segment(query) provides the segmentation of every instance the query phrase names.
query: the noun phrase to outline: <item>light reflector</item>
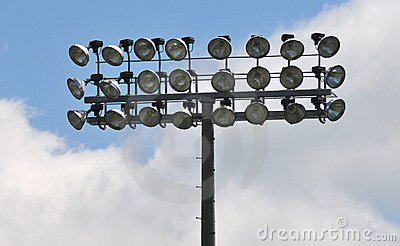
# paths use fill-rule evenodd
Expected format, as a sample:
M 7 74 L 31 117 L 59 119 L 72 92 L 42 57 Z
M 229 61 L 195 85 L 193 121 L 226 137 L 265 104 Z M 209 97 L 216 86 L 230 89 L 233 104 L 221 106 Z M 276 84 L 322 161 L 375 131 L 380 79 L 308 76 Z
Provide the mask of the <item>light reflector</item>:
M 254 58 L 261 58 L 265 56 L 269 53 L 270 49 L 270 44 L 268 40 L 265 37 L 261 36 L 254 36 L 250 38 L 246 44 L 246 51 L 248 55 Z
M 248 105 L 245 111 L 245 116 L 246 120 L 252 124 L 262 125 L 267 119 L 268 118 L 268 114 L 269 112 L 267 108 L 264 104 L 257 102 Z
M 165 46 L 165 50 L 167 54 L 172 60 L 179 61 L 184 59 L 187 53 L 187 47 L 185 42 L 181 39 L 177 38 L 173 38 L 173 39 L 168 40 Z
M 149 70 L 145 70 L 140 73 L 138 77 L 138 83 L 141 90 L 146 93 L 153 93 L 157 91 L 159 89 L 160 85 L 160 79 L 158 75 L 158 74 L 153 71 Z
M 337 65 L 330 68 L 329 69 L 326 73 L 325 76 L 325 81 L 329 87 L 334 88 L 332 89 L 340 87 L 343 83 L 345 79 L 345 70 L 341 65 Z
M 262 67 L 255 67 L 251 69 L 247 75 L 247 83 L 248 83 L 250 87 L 257 90 L 265 88 L 270 82 L 270 74 L 268 70 Z
M 85 84 L 82 80 L 75 78 L 72 77 L 67 79 L 67 85 L 70 91 L 75 98 L 79 100 L 84 96 L 85 90 Z
M 221 60 L 225 59 L 229 57 L 232 51 L 232 47 L 230 41 L 227 39 L 223 37 L 217 37 L 210 41 L 208 45 L 208 51 L 211 56 L 216 59 Z
M 89 53 L 88 49 L 84 46 L 83 45 L 75 44 L 76 45 L 72 45 L 69 49 L 69 55 L 72 61 L 76 64 L 80 66 L 86 66 L 89 61 Z
M 81 130 L 86 121 L 87 115 L 86 111 L 85 111 L 72 110 L 67 112 L 67 116 L 68 120 L 73 127 L 77 130 Z
M 287 122 L 291 124 L 295 124 L 301 122 L 305 117 L 306 111 L 304 106 L 300 104 L 296 103 L 290 103 L 285 109 L 284 113 L 284 117 Z
M 102 49 L 102 55 L 105 61 L 109 64 L 113 66 L 118 66 L 122 64 L 124 56 L 122 51 L 121 48 L 115 45 L 109 45 Z
M 283 86 L 288 89 L 294 89 L 301 85 L 301 84 L 303 80 L 303 74 L 301 70 L 298 67 L 294 66 L 284 67 L 280 75 L 280 81 Z
M 219 92 L 227 92 L 232 91 L 235 85 L 235 80 L 233 74 L 228 71 L 220 71 L 213 75 L 211 82 L 214 89 Z
M 290 39 L 282 44 L 280 51 L 281 54 L 284 59 L 289 60 L 295 60 L 299 58 L 303 55 L 304 51 L 304 46 L 300 41 L 292 39 Z
M 172 122 L 175 127 L 185 130 L 190 128 L 193 124 L 193 119 L 191 115 L 187 113 L 182 111 L 178 111 L 172 115 Z
M 192 81 L 191 78 L 190 74 L 186 70 L 180 69 L 176 69 L 170 73 L 169 80 L 169 82 L 171 86 L 175 91 L 182 92 L 187 91 L 190 87 Z
M 151 107 L 143 107 L 139 112 L 139 119 L 142 124 L 149 127 L 153 127 L 159 124 L 161 119 L 161 114 L 155 109 Z
M 115 130 L 122 130 L 126 125 L 126 119 L 124 113 L 120 110 L 114 109 L 110 109 L 112 110 L 107 111 L 104 116 L 106 123 L 109 127 Z
M 340 99 L 330 101 L 327 105 L 327 116 L 330 121 L 336 121 L 340 119 L 343 115 L 345 111 L 345 104 L 344 100 Z
M 321 56 L 325 58 L 329 58 L 334 56 L 338 52 L 340 47 L 340 43 L 339 39 L 333 36 L 330 36 L 323 38 L 320 42 L 318 46 L 318 51 Z
M 134 51 L 136 55 L 140 60 L 147 61 L 151 60 L 155 55 L 156 51 L 156 47 L 154 43 L 151 39 L 145 38 L 141 38 L 137 40 L 134 45 Z
M 213 122 L 217 125 L 221 127 L 228 127 L 233 125 L 236 119 L 235 114 L 233 111 L 225 107 L 220 107 L 213 112 L 212 117 Z
M 100 88 L 104 95 L 112 99 L 118 99 L 121 93 L 118 81 L 112 80 L 105 80 L 100 83 Z

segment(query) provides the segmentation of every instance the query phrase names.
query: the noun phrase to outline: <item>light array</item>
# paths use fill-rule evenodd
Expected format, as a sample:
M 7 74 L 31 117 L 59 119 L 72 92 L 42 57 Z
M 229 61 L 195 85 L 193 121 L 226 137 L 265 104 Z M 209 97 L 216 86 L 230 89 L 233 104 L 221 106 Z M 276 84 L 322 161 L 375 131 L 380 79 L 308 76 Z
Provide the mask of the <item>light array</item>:
M 67 112 L 68 120 L 75 129 L 81 130 L 86 121 L 103 129 L 107 126 L 116 130 L 121 130 L 127 125 L 135 129 L 137 123 L 152 127 L 159 125 L 164 127 L 167 122 L 181 129 L 188 129 L 201 123 L 202 115 L 198 105 L 204 100 L 219 101 L 222 106 L 214 110 L 212 117 L 213 123 L 221 127 L 230 127 L 237 121 L 247 121 L 252 124 L 263 125 L 267 120 L 284 119 L 291 124 L 296 124 L 306 118 L 317 118 L 324 124 L 326 118 L 332 121 L 338 120 L 344 114 L 345 104 L 342 99 L 333 99 L 327 103 L 327 98 L 336 97 L 328 87 L 334 89 L 342 85 L 345 78 L 345 70 L 340 64 L 327 69 L 321 65 L 321 58 L 330 58 L 339 51 L 340 43 L 336 37 L 315 33 L 310 36 L 315 43 L 317 53 L 305 54 L 305 46 L 291 34 L 282 35 L 282 44 L 279 55 L 269 55 L 270 42 L 264 36 L 252 36 L 248 41 L 245 48 L 248 56 L 233 56 L 230 36 L 222 36 L 212 39 L 207 46 L 210 57 L 191 57 L 195 38 L 189 37 L 171 39 L 166 42 L 161 38 L 140 38 L 135 42 L 130 39 L 122 39 L 119 45 L 109 45 L 103 48 L 103 42 L 96 40 L 90 42 L 88 46 L 74 45 L 69 48 L 69 55 L 73 62 L 80 66 L 87 66 L 90 48 L 97 57 L 97 73 L 91 75 L 89 79 L 67 78 L 67 85 L 73 96 L 77 99 L 85 98 L 85 103 L 92 104 L 88 111 L 77 110 Z M 212 74 L 198 74 L 191 68 L 194 60 L 223 60 L 225 67 Z M 256 61 L 256 66 L 246 73 L 232 72 L 228 65 L 229 59 L 252 59 Z M 127 62 L 128 70 L 121 72 L 118 78 L 108 78 L 100 73 L 100 66 L 106 63 L 115 67 Z M 260 59 L 284 58 L 288 63 L 281 71 L 272 73 L 266 68 L 260 65 Z M 304 71 L 291 63 L 303 56 L 314 56 L 318 58 L 318 64 L 309 71 Z M 137 71 L 138 75 L 131 70 L 133 63 L 158 61 L 158 71 L 149 70 Z M 162 71 L 162 63 L 181 60 L 180 66 L 168 74 Z M 317 78 L 315 89 L 299 90 L 305 78 Z M 267 108 L 265 101 L 280 99 L 283 110 L 272 111 Z M 235 112 L 235 100 L 249 100 L 249 104 L 244 112 Z M 309 98 L 315 107 L 308 111 L 303 105 L 296 102 L 296 98 Z M 278 78 L 284 90 L 266 90 L 271 80 Z M 97 89 L 97 95 L 85 97 L 85 87 L 92 83 Z M 168 114 L 168 104 L 179 103 L 183 109 L 172 114 Z M 235 90 L 236 84 L 245 79 L 249 87 L 244 91 Z M 202 92 L 200 83 L 209 83 L 216 92 Z M 139 60 L 133 60 L 130 56 L 132 49 Z M 183 68 L 182 62 L 188 62 L 188 69 Z M 168 58 L 160 56 L 164 50 Z M 95 117 L 87 117 L 92 112 Z M 122 90 L 122 86 L 127 90 Z

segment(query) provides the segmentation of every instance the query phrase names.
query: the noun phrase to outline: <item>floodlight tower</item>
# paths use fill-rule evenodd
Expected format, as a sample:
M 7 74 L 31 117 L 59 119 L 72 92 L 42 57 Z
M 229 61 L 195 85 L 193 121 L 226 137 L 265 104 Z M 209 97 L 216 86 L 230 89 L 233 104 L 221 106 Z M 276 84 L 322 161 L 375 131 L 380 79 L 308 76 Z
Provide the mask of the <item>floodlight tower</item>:
M 85 103 L 90 104 L 90 110 L 72 110 L 67 113 L 68 120 L 75 129 L 81 130 L 86 121 L 105 131 L 107 126 L 115 130 L 123 130 L 127 124 L 133 129 L 139 124 L 149 127 L 159 126 L 164 128 L 168 122 L 180 129 L 184 130 L 201 125 L 202 129 L 201 212 L 201 246 L 215 246 L 215 203 L 214 124 L 223 128 L 232 126 L 237 121 L 244 121 L 261 126 L 268 120 L 285 120 L 290 124 L 296 124 L 305 119 L 318 119 L 322 124 L 328 119 L 336 122 L 345 112 L 345 102 L 337 97 L 328 87 L 335 89 L 342 85 L 345 78 L 345 69 L 338 64 L 326 70 L 321 64 L 322 58 L 330 58 L 338 52 L 340 45 L 338 38 L 314 32 L 311 36 L 318 53 L 304 54 L 304 45 L 291 34 L 283 34 L 280 54 L 269 55 L 270 43 L 264 36 L 254 35 L 248 40 L 245 49 L 248 55 L 244 56 L 232 56 L 231 38 L 227 35 L 217 37 L 208 42 L 209 57 L 192 57 L 191 53 L 194 42 L 194 37 L 172 38 L 166 42 L 161 38 L 140 38 L 135 42 L 130 39 L 122 39 L 119 45 L 109 45 L 102 49 L 103 42 L 96 40 L 89 42 L 88 46 L 74 45 L 69 48 L 69 55 L 73 62 L 80 66 L 85 66 L 89 61 L 89 49 L 92 49 L 97 59 L 97 72 L 85 80 L 74 78 L 67 78 L 67 86 L 76 99 L 84 98 Z M 221 69 L 211 74 L 198 74 L 192 68 L 192 61 L 206 61 L 214 59 L 221 60 L 223 65 Z M 232 72 L 228 65 L 228 59 L 249 59 L 255 61 L 255 67 L 246 73 Z M 104 62 L 116 67 L 126 62 L 129 70 L 121 72 L 119 77 L 109 78 L 100 73 L 100 67 Z M 288 63 L 281 71 L 270 73 L 268 69 L 260 65 L 261 60 L 273 58 L 284 58 Z M 303 56 L 318 58 L 317 64 L 308 71 L 303 71 L 291 63 Z M 141 71 L 136 77 L 131 70 L 131 63 L 158 62 L 158 72 L 149 69 Z M 161 70 L 162 62 L 179 61 L 187 62 L 188 69 L 178 68 L 172 71 L 169 75 Z M 235 105 L 237 99 L 248 100 L 249 104 L 244 112 L 236 112 Z M 273 100 L 280 100 L 283 110 L 269 110 L 266 103 Z M 277 79 L 285 90 L 265 90 L 271 81 Z M 318 79 L 312 88 L 301 89 L 297 88 L 303 84 L 303 79 Z M 97 95 L 85 97 L 85 87 L 92 83 L 97 89 Z M 311 99 L 314 108 L 309 110 L 295 100 L 299 98 Z M 183 109 L 172 114 L 168 113 L 168 105 L 173 103 L 181 104 Z M 243 80 L 247 81 L 248 88 L 241 91 L 235 90 L 235 85 Z M 215 91 L 203 91 L 202 83 L 209 83 Z M 132 50 L 139 59 L 133 60 L 129 57 Z M 162 59 L 161 53 L 165 50 L 167 57 Z M 214 110 L 214 105 L 219 102 L 220 106 Z M 128 55 L 124 61 L 124 53 Z M 92 118 L 87 116 L 93 112 Z M 99 60 L 102 53 L 103 60 Z M 334 99 L 327 102 L 327 98 Z M 123 93 L 122 85 L 125 89 Z

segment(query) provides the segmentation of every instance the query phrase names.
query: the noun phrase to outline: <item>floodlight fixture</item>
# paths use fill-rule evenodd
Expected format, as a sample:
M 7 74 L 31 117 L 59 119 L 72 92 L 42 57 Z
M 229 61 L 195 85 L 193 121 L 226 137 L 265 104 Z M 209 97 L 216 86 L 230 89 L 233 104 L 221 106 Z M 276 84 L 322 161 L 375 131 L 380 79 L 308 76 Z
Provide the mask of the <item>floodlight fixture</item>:
M 175 38 L 168 40 L 165 46 L 165 50 L 167 55 L 173 60 L 178 61 L 180 61 L 184 59 L 188 51 L 187 45 L 186 44 L 182 39 L 178 38 Z
M 153 93 L 155 92 L 159 89 L 160 85 L 160 78 L 156 72 L 149 70 L 145 70 L 140 73 L 138 77 L 138 84 L 141 90 L 146 93 Z
M 336 55 L 339 50 L 340 46 L 340 42 L 338 38 L 333 36 L 329 36 L 324 38 L 319 42 L 318 49 L 318 51 L 321 56 L 325 58 L 329 58 L 334 56 L 335 55 Z
M 214 89 L 219 92 L 228 92 L 234 89 L 235 84 L 235 80 L 233 75 L 230 71 L 224 70 L 222 70 L 213 75 L 211 82 Z
M 265 37 L 261 36 L 253 36 L 247 41 L 246 46 L 246 51 L 248 55 L 254 58 L 261 58 L 265 56 L 269 53 L 270 49 L 270 44 L 268 40 Z
M 303 55 L 304 51 L 304 46 L 300 41 L 293 39 L 289 39 L 282 44 L 280 51 L 281 56 L 285 59 L 290 61 L 295 60 L 299 58 Z
M 328 69 L 328 70 L 325 75 L 325 81 L 329 87 L 334 89 L 339 87 L 343 84 L 346 75 L 344 67 L 340 65 L 336 65 Z
M 69 55 L 72 61 L 76 64 L 83 67 L 84 66 L 86 66 L 89 61 L 89 53 L 88 48 L 84 46 L 79 44 L 74 44 L 76 45 L 72 45 L 69 49 Z
M 178 128 L 181 129 L 185 130 L 188 129 L 193 126 L 193 119 L 192 115 L 186 112 L 182 111 L 177 111 L 179 112 L 175 112 L 172 116 L 172 118 L 171 120 L 173 125 Z
M 229 36 L 221 36 L 213 39 L 209 42 L 208 47 L 208 51 L 211 56 L 216 59 L 221 60 L 225 59 L 229 57 L 232 51 L 232 48 Z
M 159 112 L 159 111 L 152 107 L 143 107 L 139 112 L 139 119 L 142 124 L 149 127 L 153 127 L 159 124 L 161 119 L 161 115 Z
M 303 74 L 299 67 L 294 66 L 284 67 L 280 75 L 280 81 L 283 86 L 288 89 L 294 89 L 301 85 L 301 84 L 303 80 Z
M 107 111 L 104 116 L 105 121 L 108 126 L 115 130 L 122 130 L 126 125 L 126 118 L 124 114 L 121 110 L 116 109 L 112 109 L 108 111 Z
M 173 71 L 172 71 L 169 76 L 169 81 L 170 85 L 175 91 L 182 92 L 186 91 L 190 88 L 192 81 L 191 75 L 185 70 L 181 69 L 177 69 Z
M 296 103 L 291 103 L 285 107 L 284 116 L 285 120 L 289 123 L 291 124 L 295 124 L 300 122 L 304 119 L 306 114 L 306 110 L 304 106 L 300 104 Z
M 118 81 L 114 80 L 102 80 L 104 81 L 100 82 L 100 88 L 104 95 L 112 99 L 118 99 L 119 95 L 120 97 L 121 92 Z
M 247 77 L 247 81 L 248 85 L 254 89 L 258 90 L 263 89 L 269 85 L 271 78 L 269 71 L 266 68 L 258 66 L 259 67 L 254 67 L 248 72 Z
M 213 112 L 212 117 L 213 122 L 217 125 L 221 127 L 228 127 L 233 125 L 236 119 L 235 113 L 230 109 L 225 107 L 220 107 Z
M 245 111 L 245 117 L 248 122 L 252 124 L 259 125 L 263 125 L 266 120 L 267 120 L 269 111 L 265 105 L 259 102 L 254 102 L 247 106 L 247 107 Z
M 327 103 L 327 116 L 330 121 L 336 121 L 340 119 L 343 115 L 345 111 L 345 101 L 341 99 L 335 99 L 337 100 L 333 100 Z
M 75 78 L 72 77 L 67 79 L 67 85 L 70 91 L 75 98 L 79 100 L 84 96 L 85 90 L 85 84 L 82 80 Z
M 123 60 L 124 57 L 123 52 L 119 46 L 113 45 L 109 45 L 102 49 L 102 55 L 105 61 L 109 64 L 113 66 L 118 66 L 122 64 Z
M 87 116 L 87 112 L 82 110 L 71 110 L 67 112 L 67 116 L 68 120 L 73 127 L 77 130 L 81 130 L 86 121 Z
M 141 38 L 137 40 L 134 45 L 134 51 L 136 55 L 139 59 L 143 61 L 147 61 L 152 60 L 156 53 L 156 49 L 157 49 L 155 44 L 152 39 L 146 38 Z

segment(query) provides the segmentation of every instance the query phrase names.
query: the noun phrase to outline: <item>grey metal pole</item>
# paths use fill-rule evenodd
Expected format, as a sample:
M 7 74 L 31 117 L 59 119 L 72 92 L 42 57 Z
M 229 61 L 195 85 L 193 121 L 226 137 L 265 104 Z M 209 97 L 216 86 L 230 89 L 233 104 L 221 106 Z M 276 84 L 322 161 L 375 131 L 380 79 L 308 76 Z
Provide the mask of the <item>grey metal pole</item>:
M 213 109 L 214 100 L 201 100 L 202 106 L 202 182 L 201 195 L 202 199 L 201 214 L 201 246 L 215 246 L 215 185 L 214 174 L 215 170 L 214 165 L 214 131 L 211 117 Z

